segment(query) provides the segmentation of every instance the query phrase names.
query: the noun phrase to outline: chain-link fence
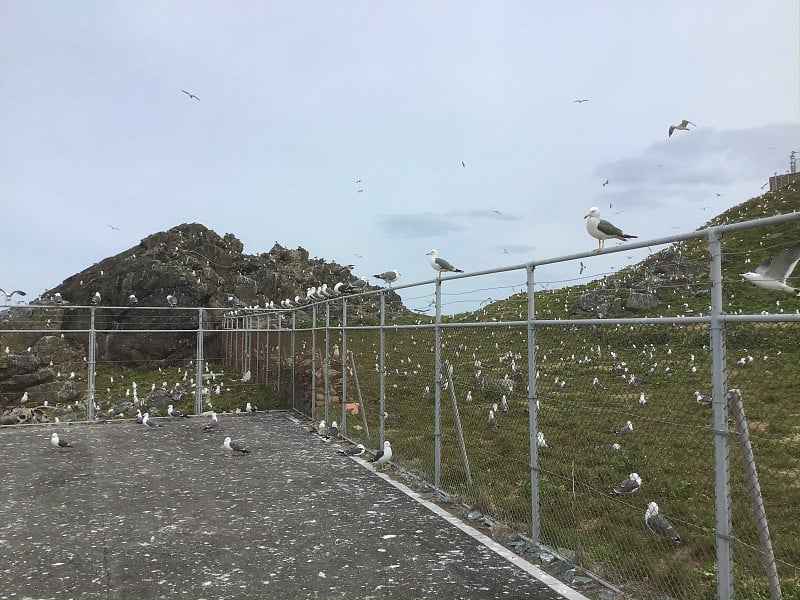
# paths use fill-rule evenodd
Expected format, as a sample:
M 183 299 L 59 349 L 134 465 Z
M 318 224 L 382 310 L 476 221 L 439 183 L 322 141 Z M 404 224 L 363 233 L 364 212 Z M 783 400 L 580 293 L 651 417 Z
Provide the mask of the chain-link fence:
M 336 422 L 343 436 L 374 451 L 390 440 L 395 466 L 479 515 L 499 540 L 508 532 L 521 533 L 531 542 L 523 548 L 532 561 L 549 552 L 619 594 L 635 598 L 794 597 L 800 594 L 800 489 L 800 371 L 798 367 L 800 324 L 796 298 L 742 281 L 741 273 L 797 244 L 795 214 L 647 242 L 625 248 L 676 242 L 634 266 L 578 286 L 560 287 L 546 277 L 548 264 L 594 259 L 588 253 L 395 288 L 418 313 L 386 308 L 386 291 L 340 296 L 283 309 L 116 308 L 46 305 L 28 308 L 27 330 L 0 328 L 6 351 L 0 369 L 21 368 L 27 353 L 44 362 L 57 354 L 63 370 L 52 375 L 52 388 L 37 387 L 36 408 L 63 418 L 123 418 L 143 409 L 163 417 L 169 404 L 192 413 L 289 406 L 316 421 Z M 469 293 L 502 296 L 502 301 L 484 300 L 476 311 L 457 312 Z M 377 320 L 360 312 L 367 302 Z

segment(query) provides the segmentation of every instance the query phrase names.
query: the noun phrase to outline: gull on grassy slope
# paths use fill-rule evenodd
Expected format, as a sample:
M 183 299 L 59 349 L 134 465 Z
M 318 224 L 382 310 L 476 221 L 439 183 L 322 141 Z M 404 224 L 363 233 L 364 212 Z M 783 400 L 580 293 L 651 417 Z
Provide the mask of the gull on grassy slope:
M 782 291 L 800 295 L 800 288 L 788 286 L 785 282 L 793 271 L 800 260 L 800 244 L 779 252 L 774 258 L 766 260 L 758 266 L 754 272 L 743 273 L 742 277 L 754 284 L 767 290 Z
M 690 121 L 683 119 L 680 124 L 676 125 L 670 125 L 668 132 L 668 138 L 672 135 L 675 130 L 681 130 L 688 131 L 688 125 L 692 125 L 696 127 L 698 126 Z
M 621 495 L 628 495 L 638 491 L 642 484 L 642 480 L 638 473 L 632 472 L 634 473 L 630 473 L 629 477 L 619 483 L 612 488 L 613 493 Z
M 678 542 L 682 540 L 671 524 L 666 518 L 659 514 L 659 508 L 657 502 L 650 502 L 645 513 L 645 521 L 648 528 L 655 534 L 672 540 Z
M 598 240 L 598 246 L 597 253 L 603 250 L 605 240 L 613 238 L 625 241 L 632 238 L 637 238 L 638 236 L 626 234 L 620 229 L 608 221 L 600 218 L 600 209 L 593 206 L 583 218 L 587 219 L 586 226 L 587 231 L 590 235 Z

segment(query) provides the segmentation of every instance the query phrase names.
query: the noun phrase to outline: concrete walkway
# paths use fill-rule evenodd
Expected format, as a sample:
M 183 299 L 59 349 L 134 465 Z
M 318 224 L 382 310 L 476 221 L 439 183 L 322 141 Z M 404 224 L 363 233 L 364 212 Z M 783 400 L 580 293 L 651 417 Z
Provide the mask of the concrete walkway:
M 5 478 L 0 506 L 0 599 L 11 598 L 425 598 L 483 598 L 578 599 L 583 597 L 556 582 L 554 590 L 532 575 L 542 573 L 512 554 L 488 547 L 408 495 L 401 485 L 386 480 L 353 460 L 336 454 L 329 444 L 303 430 L 283 412 L 221 417 L 217 431 L 203 431 L 206 418 L 159 420 L 165 426 L 151 429 L 131 422 L 0 429 L 0 461 Z M 225 436 L 247 443 L 252 453 L 228 458 L 221 447 Z M 75 446 L 62 452 L 51 449 L 49 439 L 54 430 Z

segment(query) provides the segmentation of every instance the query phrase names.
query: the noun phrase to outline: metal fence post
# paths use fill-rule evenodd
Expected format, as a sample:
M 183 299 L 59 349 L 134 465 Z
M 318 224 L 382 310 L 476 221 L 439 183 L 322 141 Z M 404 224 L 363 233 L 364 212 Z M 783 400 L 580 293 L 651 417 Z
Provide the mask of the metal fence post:
M 347 319 L 347 300 L 342 298 L 342 322 L 341 326 L 342 330 L 341 334 L 342 342 L 341 354 L 341 363 L 342 385 L 340 404 L 341 402 L 341 421 L 339 425 L 339 430 L 342 435 L 346 435 L 346 414 L 347 392 L 347 337 L 346 333 Z
M 269 384 L 269 376 L 271 368 L 271 363 L 270 356 L 271 358 L 270 339 L 271 314 L 267 312 L 267 317 L 265 351 L 265 386 Z
M 711 259 L 710 271 L 711 285 L 710 339 L 711 349 L 713 426 L 715 467 L 715 494 L 717 573 L 717 600 L 730 600 L 734 597 L 732 517 L 729 461 L 729 445 L 727 419 L 728 415 L 726 391 L 727 378 L 726 355 L 722 291 L 722 270 L 721 233 L 712 228 L 708 234 Z
M 435 383 L 434 448 L 434 482 L 437 489 L 441 484 L 441 417 L 440 413 L 441 393 L 441 280 L 437 277 L 436 283 L 435 300 Z
M 296 397 L 296 324 L 296 311 L 292 311 L 291 338 L 291 365 L 292 381 L 291 385 L 292 401 L 293 410 L 297 408 Z
M 88 348 L 87 397 L 87 421 L 94 421 L 95 417 L 95 382 L 96 360 L 96 351 L 95 306 L 90 306 L 90 326 Z
M 380 431 L 379 435 L 380 443 L 379 447 L 382 448 L 384 443 L 385 399 L 385 292 L 380 292 L 380 314 L 379 347 L 379 405 L 380 415 L 379 419 Z
M 198 311 L 198 326 L 196 352 L 196 380 L 194 406 L 194 414 L 199 416 L 202 412 L 202 405 L 203 377 L 204 346 L 203 339 L 203 310 L 201 307 Z
M 282 359 L 282 346 L 281 337 L 283 326 L 283 321 L 284 315 L 280 311 L 277 316 L 277 320 L 278 324 L 277 331 L 276 358 L 276 363 L 277 367 L 276 372 L 276 387 L 278 394 L 282 395 L 281 383 Z
M 540 543 L 539 483 L 538 446 L 537 442 L 538 424 L 538 398 L 536 384 L 536 363 L 535 312 L 534 266 L 527 269 L 526 283 L 527 287 L 527 321 L 528 381 L 528 395 L 530 462 L 531 504 L 531 537 L 536 544 Z
M 312 337 L 311 362 L 311 400 L 310 413 L 312 420 L 316 420 L 316 382 L 317 366 L 316 362 L 317 358 L 316 353 L 316 330 L 317 308 L 316 304 L 312 304 L 312 311 L 311 336 Z
M 326 425 L 330 423 L 329 418 L 329 369 L 330 329 L 330 303 L 326 301 L 325 306 L 325 354 L 323 360 L 324 395 L 324 412 Z

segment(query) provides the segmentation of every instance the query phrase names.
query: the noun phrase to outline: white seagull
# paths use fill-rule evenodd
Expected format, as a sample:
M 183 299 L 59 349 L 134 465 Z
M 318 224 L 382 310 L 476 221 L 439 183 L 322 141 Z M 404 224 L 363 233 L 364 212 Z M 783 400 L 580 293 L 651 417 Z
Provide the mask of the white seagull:
M 675 130 L 681 130 L 688 131 L 688 125 L 692 125 L 696 127 L 698 126 L 690 121 L 683 119 L 680 124 L 676 125 L 670 125 L 668 132 L 668 138 L 672 135 Z
M 169 294 L 166 299 L 169 306 L 173 307 L 177 306 L 178 302 L 178 301 L 175 295 Z
M 786 280 L 793 271 L 800 260 L 800 244 L 782 251 L 773 258 L 766 260 L 756 268 L 755 272 L 742 273 L 742 277 L 756 285 L 768 290 L 781 291 L 800 295 L 800 288 L 787 285 Z
M 378 451 L 370 462 L 375 463 L 376 468 L 377 467 L 387 463 L 392 457 L 392 450 L 390 442 L 388 440 L 384 442 L 383 449 Z
M 229 457 L 236 453 L 241 455 L 251 452 L 244 445 L 234 441 L 233 442 L 229 436 L 224 439 L 223 445 L 224 449 L 229 453 Z
M 378 274 L 374 275 L 374 277 L 382 280 L 386 282 L 390 285 L 400 276 L 399 270 L 395 269 L 394 270 L 385 272 Z
M 151 427 L 163 427 L 163 425 L 159 424 L 156 423 L 150 420 L 148 411 L 143 414 L 142 423 L 143 425 Z
M 615 431 L 616 436 L 617 435 L 628 435 L 632 433 L 633 431 L 633 426 L 631 420 L 627 421 L 626 425 L 619 429 Z
M 430 263 L 432 268 L 437 271 L 437 278 L 440 277 L 442 272 L 452 272 L 461 273 L 463 270 L 456 268 L 446 260 L 439 257 L 437 250 L 433 249 L 425 254 L 430 257 Z
M 630 235 L 623 233 L 620 229 L 609 222 L 599 217 L 600 211 L 598 207 L 591 207 L 588 213 L 585 215 L 587 232 L 593 237 L 599 240 L 597 253 L 603 250 L 605 240 L 613 238 L 624 241 L 632 238 L 636 238 L 639 236 Z
M 245 412 L 252 413 L 254 413 L 258 410 L 249 402 L 248 401 L 245 408 Z
M 216 412 L 212 412 L 211 417 L 207 423 L 203 427 L 204 430 L 210 430 L 218 427 L 219 423 Z
M 336 421 L 333 421 L 328 429 L 328 434 L 325 439 L 338 439 L 339 435 L 338 425 Z
M 95 305 L 100 303 L 101 301 L 101 296 L 99 292 L 95 292 L 93 297 L 92 298 L 91 302 Z
M 184 417 L 188 418 L 188 415 L 185 414 L 178 410 L 174 409 L 173 405 L 171 403 L 168 407 L 167 411 L 170 417 Z
M 645 521 L 648 528 L 654 533 L 660 536 L 665 537 L 677 542 L 682 540 L 671 524 L 666 518 L 659 514 L 659 508 L 656 502 L 650 502 L 645 513 Z
M 70 443 L 63 439 L 59 439 L 58 433 L 53 432 L 51 436 L 51 445 L 56 449 L 70 448 L 72 447 Z
M 337 453 L 347 456 L 362 456 L 365 452 L 365 446 L 359 443 L 359 444 L 350 447 L 345 450 L 338 450 Z
M 708 396 L 702 394 L 698 391 L 694 391 L 696 402 L 704 406 L 708 406 L 712 404 L 712 398 Z
M 138 300 L 136 296 L 132 294 L 131 294 L 128 299 L 129 303 L 130 306 L 134 306 L 138 305 Z
M 638 491 L 642 483 L 642 479 L 638 474 L 634 472 L 630 473 L 629 477 L 619 483 L 612 488 L 613 493 L 623 495 L 628 495 Z
M 540 447 L 545 448 L 549 447 L 544 435 L 540 430 L 537 434 L 537 446 Z

